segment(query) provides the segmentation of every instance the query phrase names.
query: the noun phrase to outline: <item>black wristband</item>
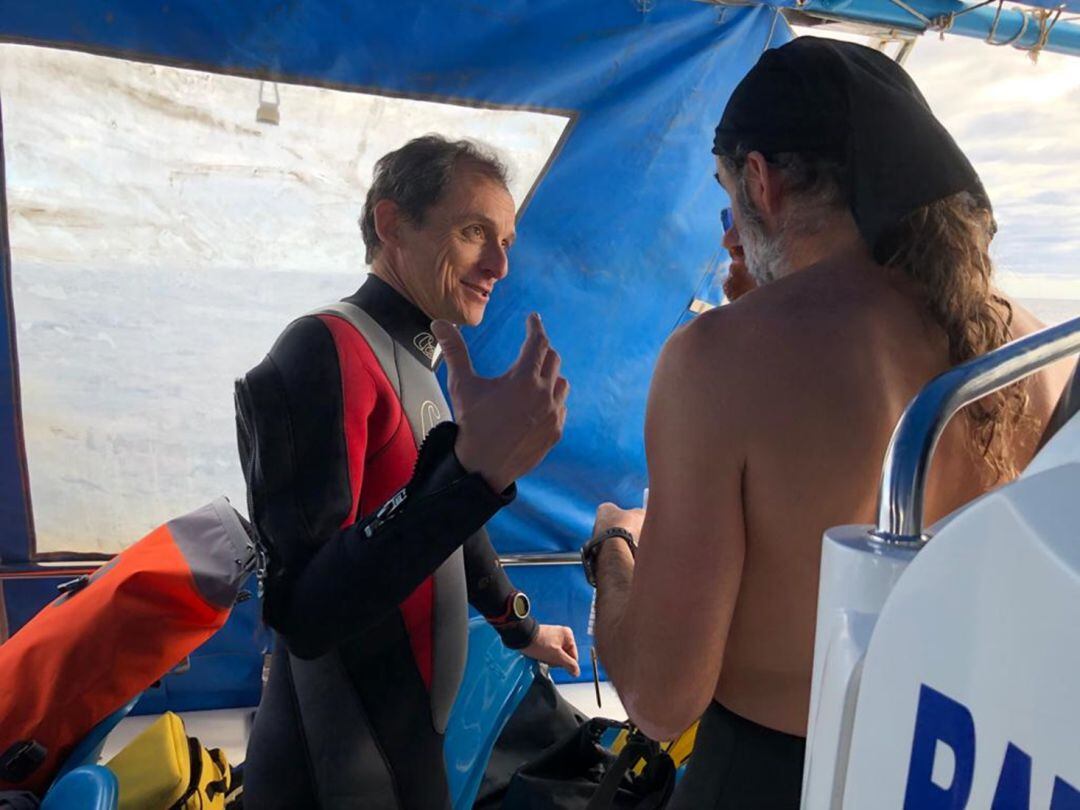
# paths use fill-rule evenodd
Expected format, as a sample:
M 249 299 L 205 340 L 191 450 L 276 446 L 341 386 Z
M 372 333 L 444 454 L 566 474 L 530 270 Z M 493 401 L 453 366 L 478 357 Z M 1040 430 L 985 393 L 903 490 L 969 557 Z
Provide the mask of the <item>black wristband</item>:
M 534 641 L 539 629 L 539 623 L 531 616 L 522 620 L 500 625 L 493 625 L 505 646 L 510 649 L 519 650 L 526 648 Z
M 592 538 L 582 547 L 581 552 L 582 564 L 587 582 L 595 588 L 597 584 L 596 573 L 596 562 L 600 549 L 605 541 L 613 537 L 618 537 L 625 541 L 631 552 L 631 556 L 636 556 L 637 543 L 632 533 L 622 527 L 612 527 Z
M 523 592 L 515 590 L 508 595 L 505 601 L 504 610 L 498 615 L 485 616 L 487 620 L 499 634 L 505 646 L 511 649 L 521 649 L 531 644 L 537 634 L 539 625 L 530 614 L 531 610 L 528 598 Z

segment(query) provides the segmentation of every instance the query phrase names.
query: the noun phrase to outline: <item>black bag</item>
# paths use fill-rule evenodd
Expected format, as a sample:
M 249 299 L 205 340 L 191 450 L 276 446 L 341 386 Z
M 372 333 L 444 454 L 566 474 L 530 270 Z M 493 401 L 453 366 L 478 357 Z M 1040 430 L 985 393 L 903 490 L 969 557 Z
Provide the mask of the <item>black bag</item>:
M 29 792 L 23 791 L 0 791 L 0 810 L 36 810 L 39 806 L 39 802 L 36 796 Z
M 537 677 L 504 728 L 493 749 L 473 810 L 653 810 L 663 807 L 675 787 L 675 766 L 659 745 L 638 734 L 632 734 L 619 758 L 600 743 L 601 736 L 610 728 L 628 728 L 627 724 L 601 718 L 589 720 L 562 697 L 548 677 Z M 640 777 L 631 772 L 643 757 L 647 765 Z
M 500 810 L 504 805 L 507 790 L 518 769 L 537 758 L 547 750 L 577 731 L 588 719 L 561 696 L 549 678 L 537 677 L 501 732 L 491 753 L 473 810 Z
M 627 724 L 595 717 L 581 725 L 575 732 L 518 769 L 511 780 L 502 806 L 506 810 L 657 810 L 665 805 L 675 787 L 675 768 L 673 762 L 657 743 L 632 730 L 626 745 L 617 757 L 600 743 L 601 736 L 610 728 L 626 728 Z M 646 764 L 640 776 L 632 771 L 642 758 Z

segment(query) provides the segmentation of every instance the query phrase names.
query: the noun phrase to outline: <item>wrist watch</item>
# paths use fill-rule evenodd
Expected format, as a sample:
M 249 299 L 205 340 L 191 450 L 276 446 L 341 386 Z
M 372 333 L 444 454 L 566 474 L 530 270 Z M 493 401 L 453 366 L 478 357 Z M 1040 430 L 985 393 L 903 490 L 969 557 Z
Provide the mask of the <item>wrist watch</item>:
M 524 592 L 516 591 L 508 597 L 506 609 L 503 614 L 497 617 L 493 617 L 488 620 L 492 625 L 499 626 L 522 621 L 529 617 L 531 610 L 531 604 L 527 595 Z
M 591 586 L 596 587 L 596 561 L 601 547 L 605 541 L 612 537 L 618 537 L 625 541 L 630 550 L 632 557 L 636 557 L 637 542 L 632 533 L 622 527 L 612 527 L 590 539 L 581 549 L 581 557 L 586 579 Z

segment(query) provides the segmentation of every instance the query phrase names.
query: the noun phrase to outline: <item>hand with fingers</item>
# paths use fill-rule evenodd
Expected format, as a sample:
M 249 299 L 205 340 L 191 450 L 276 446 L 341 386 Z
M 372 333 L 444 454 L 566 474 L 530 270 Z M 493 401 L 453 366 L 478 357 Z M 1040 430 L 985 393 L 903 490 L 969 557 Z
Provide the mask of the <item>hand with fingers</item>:
M 464 341 L 459 331 L 446 321 L 432 323 L 432 331 L 439 342 L 448 368 L 448 387 L 458 429 L 455 451 L 461 464 L 469 471 L 480 473 L 495 492 L 501 492 L 536 466 L 560 438 L 565 420 L 569 384 L 559 373 L 561 359 L 551 346 L 538 314 L 534 313 L 527 320 L 527 333 L 517 360 L 502 376 L 486 379 L 475 373 Z
M 535 638 L 529 646 L 521 650 L 523 655 L 554 667 L 561 667 L 575 677 L 580 675 L 577 646 L 572 629 L 566 626 L 552 625 L 540 625 Z

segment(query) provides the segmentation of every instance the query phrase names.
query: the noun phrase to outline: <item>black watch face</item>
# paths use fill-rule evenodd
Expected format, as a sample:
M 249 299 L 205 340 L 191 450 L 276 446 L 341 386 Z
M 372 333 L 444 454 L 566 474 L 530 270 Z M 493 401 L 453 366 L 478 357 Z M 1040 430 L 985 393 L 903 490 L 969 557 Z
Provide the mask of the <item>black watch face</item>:
M 528 597 L 523 593 L 518 592 L 514 597 L 512 604 L 512 612 L 515 618 L 519 620 L 525 619 L 529 615 L 530 609 L 530 603 Z

